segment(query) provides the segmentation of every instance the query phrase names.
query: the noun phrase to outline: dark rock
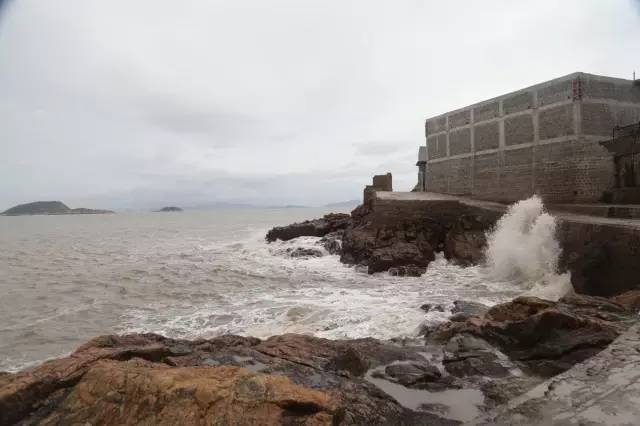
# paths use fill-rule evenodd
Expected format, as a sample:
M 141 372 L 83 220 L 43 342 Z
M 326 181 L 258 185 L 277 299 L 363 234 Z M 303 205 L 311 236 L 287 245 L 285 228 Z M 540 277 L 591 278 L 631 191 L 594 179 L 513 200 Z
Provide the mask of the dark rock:
M 443 364 L 447 372 L 457 377 L 477 376 L 492 377 L 505 377 L 510 375 L 509 370 L 501 364 L 495 350 L 485 341 L 470 335 L 461 334 L 455 336 L 446 343 L 445 350 L 445 355 L 443 359 Z
M 474 316 L 464 312 L 460 312 L 455 314 L 454 314 L 450 317 L 449 318 L 450 321 L 457 322 L 461 322 L 465 321 L 471 317 Z
M 426 243 L 419 245 L 401 242 L 397 242 L 385 247 L 378 248 L 372 251 L 368 264 L 368 274 L 385 271 L 393 267 L 402 267 L 410 266 L 414 268 L 413 271 L 417 273 L 416 267 L 424 268 L 425 272 L 429 263 L 435 259 L 434 253 L 430 246 Z
M 355 377 L 361 377 L 369 370 L 369 364 L 365 358 L 353 347 L 346 347 L 346 348 L 330 359 L 328 365 L 329 369 L 339 372 L 346 372 Z
M 483 304 L 476 302 L 457 300 L 453 302 L 454 306 L 452 309 L 452 313 L 456 314 L 461 313 L 465 314 L 469 316 L 480 316 L 486 313 L 489 309 L 489 307 Z
M 601 223 L 596 220 L 590 221 L 571 220 L 570 218 L 558 218 L 556 236 L 562 248 L 562 252 L 559 262 L 559 269 L 563 272 L 568 270 L 571 274 L 571 281 L 574 289 L 577 293 L 609 297 L 640 288 L 640 264 L 637 260 L 638 254 L 637 249 L 640 245 L 640 233 L 636 226 L 621 226 L 617 224 Z
M 425 363 L 413 362 L 407 363 L 400 363 L 388 365 L 385 369 L 385 374 L 395 379 L 399 383 L 405 386 L 411 386 L 420 383 L 426 383 L 438 381 L 442 376 L 437 367 Z
M 370 200 L 352 211 L 352 223 L 344 232 L 341 257 L 343 263 L 369 266 L 369 272 L 381 272 L 393 267 L 413 265 L 425 267 L 434 259 L 434 252 L 444 251 L 448 258 L 467 264 L 479 261 L 481 256 L 466 254 L 462 241 L 467 233 L 471 235 L 482 235 L 492 227 L 500 216 L 501 212 L 482 209 L 452 200 L 441 200 L 433 201 L 417 200 L 405 201 L 380 199 L 372 196 Z M 479 242 L 474 249 L 479 251 L 484 242 Z M 467 221 L 472 227 L 466 226 Z
M 479 376 L 492 377 L 505 377 L 510 375 L 509 370 L 500 364 L 496 355 L 489 352 L 480 351 L 463 357 L 447 359 L 443 361 L 446 371 L 457 377 Z
M 444 312 L 445 310 L 444 306 L 437 304 L 439 305 L 433 305 L 431 304 L 428 303 L 421 305 L 420 309 L 421 309 L 426 312 L 436 311 L 439 312 Z
M 312 236 L 321 237 L 333 232 L 340 230 L 344 230 L 351 222 L 351 218 L 349 214 L 336 213 L 332 213 L 324 216 L 323 218 L 311 220 L 300 223 L 296 223 L 286 226 L 272 228 L 266 235 L 266 239 L 269 243 L 278 239 L 285 241 L 302 236 Z
M 299 247 L 294 249 L 292 248 L 287 249 L 287 253 L 291 256 L 289 257 L 298 258 L 321 257 L 325 254 L 321 250 L 320 249 Z
M 321 238 L 320 243 L 330 254 L 340 254 L 342 247 L 342 237 L 344 232 L 342 229 L 338 231 L 331 232 Z
M 486 244 L 486 233 L 494 224 L 494 218 L 485 216 L 473 215 L 462 215 L 447 232 L 444 244 L 444 253 L 446 258 L 462 266 L 476 265 L 482 262 L 484 258 L 484 251 Z
M 561 372 L 591 356 L 604 348 L 628 327 L 631 322 L 635 320 L 635 312 L 628 311 L 624 306 L 604 298 L 580 295 L 572 295 L 564 298 L 557 302 L 553 302 L 533 297 L 519 297 L 510 302 L 494 306 L 482 318 L 474 316 L 462 322 L 451 322 L 440 325 L 430 333 L 429 339 L 438 340 L 447 340 L 459 334 L 470 334 L 484 339 L 497 347 L 522 367 L 542 376 L 550 376 Z
M 420 277 L 422 275 L 426 272 L 426 267 L 417 266 L 413 265 L 403 266 L 393 267 L 388 270 L 389 274 L 392 276 Z

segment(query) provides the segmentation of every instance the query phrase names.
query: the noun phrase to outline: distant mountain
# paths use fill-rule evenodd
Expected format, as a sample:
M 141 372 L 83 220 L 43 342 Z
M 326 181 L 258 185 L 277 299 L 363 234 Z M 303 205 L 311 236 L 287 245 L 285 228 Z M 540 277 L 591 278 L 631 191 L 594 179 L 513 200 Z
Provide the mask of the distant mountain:
M 183 210 L 182 208 L 174 206 L 166 206 L 168 207 L 164 207 L 156 211 L 157 212 L 182 212 Z
M 347 200 L 349 201 L 338 202 L 326 204 L 325 207 L 354 207 L 362 203 L 358 200 Z
M 6 216 L 35 215 L 54 215 L 77 214 L 99 214 L 114 213 L 113 211 L 107 210 L 101 210 L 82 208 L 78 208 L 72 209 L 60 201 L 38 201 L 36 202 L 28 203 L 15 206 L 0 214 Z

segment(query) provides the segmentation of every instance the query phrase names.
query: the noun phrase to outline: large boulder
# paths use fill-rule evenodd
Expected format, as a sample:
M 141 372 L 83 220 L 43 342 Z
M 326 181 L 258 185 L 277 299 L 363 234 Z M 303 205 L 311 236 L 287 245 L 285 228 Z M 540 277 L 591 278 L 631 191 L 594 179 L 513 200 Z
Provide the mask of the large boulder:
M 228 336 L 190 341 L 171 339 L 152 334 L 135 334 L 123 336 L 103 336 L 92 340 L 67 357 L 49 361 L 37 367 L 17 373 L 0 375 L 0 424 L 101 424 L 105 425 L 138 424 L 258 424 L 266 425 L 295 424 L 329 425 L 334 424 L 453 424 L 457 423 L 429 413 L 409 410 L 364 378 L 369 368 L 381 368 L 391 363 L 421 360 L 420 348 L 409 349 L 371 339 L 345 340 L 330 340 L 291 334 L 276 336 L 263 341 L 255 338 Z
M 395 242 L 389 246 L 377 248 L 372 251 L 368 264 L 368 274 L 390 270 L 388 269 L 392 268 L 413 266 L 411 267 L 424 267 L 424 271 L 430 262 L 435 259 L 435 255 L 428 243 L 420 244 L 414 244 L 403 242 Z
M 124 362 L 102 360 L 93 365 L 67 395 L 59 395 L 64 399 L 40 422 L 44 424 L 149 424 L 165 425 L 188 424 L 226 424 L 241 425 L 270 424 L 331 425 L 339 402 L 332 393 L 296 385 L 287 377 L 257 373 L 244 368 L 230 366 L 208 367 L 186 367 L 170 368 L 142 360 L 132 360 Z
M 581 295 L 569 295 L 556 302 L 549 301 L 533 297 L 519 297 L 510 302 L 494 306 L 483 316 L 472 316 L 463 321 L 452 321 L 441 325 L 434 330 L 430 330 L 428 338 L 441 341 L 448 340 L 457 335 L 466 334 L 482 338 L 497 347 L 522 367 L 536 374 L 547 376 L 555 375 L 588 358 L 603 349 L 627 328 L 636 318 L 636 312 L 629 309 L 637 303 L 637 297 L 625 296 L 626 305 L 605 298 Z
M 351 217 L 349 214 L 337 213 L 330 213 L 318 219 L 310 220 L 285 226 L 275 227 L 268 231 L 266 238 L 267 242 L 272 242 L 278 239 L 285 241 L 304 236 L 309 236 L 322 237 L 330 233 L 345 229 L 351 222 Z

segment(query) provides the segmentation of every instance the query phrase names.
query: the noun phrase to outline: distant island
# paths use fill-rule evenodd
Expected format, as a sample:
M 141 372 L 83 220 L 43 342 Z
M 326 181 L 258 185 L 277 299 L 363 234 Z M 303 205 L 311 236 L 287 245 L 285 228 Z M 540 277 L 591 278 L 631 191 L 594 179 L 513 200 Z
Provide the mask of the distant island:
M 166 206 L 168 207 L 164 207 L 158 210 L 155 211 L 157 212 L 182 212 L 183 210 L 182 208 L 174 206 Z
M 354 207 L 359 205 L 361 201 L 353 199 L 355 200 L 351 200 L 339 202 L 330 203 L 325 205 L 324 207 L 336 208 L 345 207 Z
M 37 201 L 31 203 L 21 204 L 13 207 L 1 213 L 1 215 L 8 216 L 35 215 L 62 215 L 85 214 L 101 214 L 114 213 L 113 211 L 96 209 L 80 208 L 76 208 L 72 209 L 60 201 Z

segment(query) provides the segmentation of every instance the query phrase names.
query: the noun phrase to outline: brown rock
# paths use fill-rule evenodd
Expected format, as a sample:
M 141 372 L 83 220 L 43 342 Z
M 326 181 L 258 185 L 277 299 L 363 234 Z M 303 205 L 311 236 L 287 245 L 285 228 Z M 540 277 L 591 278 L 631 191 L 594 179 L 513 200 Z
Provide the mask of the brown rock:
M 481 263 L 484 259 L 484 250 L 486 246 L 486 234 L 494 224 L 494 218 L 489 218 L 485 216 L 465 215 L 461 215 L 446 234 L 444 246 L 444 253 L 446 258 L 462 266 L 475 265 Z
M 330 425 L 337 407 L 334 397 L 329 393 L 295 385 L 287 377 L 258 374 L 242 368 L 225 366 L 209 367 L 163 368 L 148 362 L 135 361 L 121 362 L 104 360 L 97 363 L 88 371 L 60 405 L 42 421 L 43 425 L 96 423 L 129 425 L 140 424 L 155 424 L 162 425 L 191 424 L 278 425 L 283 424 Z
M 604 348 L 628 327 L 635 316 L 621 305 L 604 298 L 579 295 L 570 295 L 555 303 L 533 297 L 519 297 L 510 302 L 494 306 L 482 318 L 473 317 L 461 322 L 449 322 L 440 326 L 430 334 L 429 339 L 446 340 L 454 336 L 466 333 L 480 337 L 495 345 L 513 360 L 537 374 L 549 376 L 563 371 L 591 356 Z

